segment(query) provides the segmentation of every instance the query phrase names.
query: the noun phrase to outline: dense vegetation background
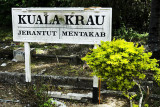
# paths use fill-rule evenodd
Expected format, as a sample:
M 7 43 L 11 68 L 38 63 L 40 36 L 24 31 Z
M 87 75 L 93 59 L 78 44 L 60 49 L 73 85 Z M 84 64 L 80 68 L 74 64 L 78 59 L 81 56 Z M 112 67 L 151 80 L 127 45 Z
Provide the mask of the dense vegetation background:
M 122 27 L 131 28 L 137 32 L 140 33 L 148 32 L 149 24 L 150 10 L 151 0 L 0 0 L 0 24 L 0 28 L 3 29 L 10 29 L 10 31 L 12 27 L 11 10 L 12 7 L 89 7 L 93 6 L 104 7 L 112 7 L 113 11 L 113 22 L 112 20 L 113 26 L 113 33 Z

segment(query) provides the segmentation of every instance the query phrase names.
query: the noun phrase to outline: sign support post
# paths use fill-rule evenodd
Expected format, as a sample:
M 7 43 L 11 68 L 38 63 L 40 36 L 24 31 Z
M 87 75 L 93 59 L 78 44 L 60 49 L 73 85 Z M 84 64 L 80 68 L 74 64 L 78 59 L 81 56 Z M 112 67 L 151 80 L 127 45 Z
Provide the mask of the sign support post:
M 97 76 L 93 76 L 93 93 L 92 91 L 93 95 L 92 102 L 94 103 L 98 103 L 98 77 Z
M 93 94 L 92 99 L 93 104 L 94 103 L 98 103 L 98 77 L 94 75 L 93 78 L 93 87 L 92 96 Z M 94 47 L 95 50 L 97 48 L 95 44 Z
M 25 57 L 25 78 L 26 82 L 31 82 L 31 63 L 30 50 L 30 44 L 27 42 L 24 43 Z

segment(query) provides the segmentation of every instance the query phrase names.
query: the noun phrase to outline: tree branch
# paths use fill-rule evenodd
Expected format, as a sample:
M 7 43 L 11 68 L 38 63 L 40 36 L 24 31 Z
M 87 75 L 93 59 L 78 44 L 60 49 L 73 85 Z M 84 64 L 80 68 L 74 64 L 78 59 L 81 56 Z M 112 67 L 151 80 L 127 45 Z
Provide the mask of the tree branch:
M 135 82 L 139 89 L 141 96 L 139 100 L 139 107 L 143 107 L 142 106 L 143 94 L 142 89 L 140 85 L 141 84 L 138 84 L 134 79 L 133 81 Z

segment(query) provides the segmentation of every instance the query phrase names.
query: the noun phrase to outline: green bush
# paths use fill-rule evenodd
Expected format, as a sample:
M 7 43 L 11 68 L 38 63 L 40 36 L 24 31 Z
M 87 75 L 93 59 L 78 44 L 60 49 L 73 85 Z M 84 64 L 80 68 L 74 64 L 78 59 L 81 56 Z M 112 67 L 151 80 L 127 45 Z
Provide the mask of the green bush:
M 103 78 L 103 79 L 107 80 L 107 85 L 109 85 L 109 88 L 113 89 L 124 90 L 128 90 L 132 88 L 135 84 L 134 79 L 144 79 L 146 75 L 145 74 L 146 71 L 149 70 L 158 71 L 160 70 L 156 67 L 160 66 L 157 64 L 158 60 L 154 59 L 150 59 L 150 58 L 152 54 L 151 52 L 145 53 L 144 50 L 143 46 L 140 47 L 139 48 L 137 43 L 135 46 L 133 42 L 127 42 L 124 40 L 118 39 L 120 40 L 114 40 L 111 42 L 107 41 L 105 42 L 101 42 L 101 45 L 96 48 L 98 49 L 93 49 L 92 53 L 87 54 L 82 60 L 85 60 L 90 67 L 91 68 L 94 70 L 94 74 L 95 74 L 99 77 Z
M 124 40 L 118 39 L 120 40 L 114 40 L 110 42 L 108 41 L 104 42 L 102 41 L 100 46 L 97 46 L 97 49 L 93 49 L 92 52 L 87 54 L 82 60 L 86 61 L 89 66 L 93 71 L 93 74 L 96 75 L 106 81 L 106 83 L 109 89 L 118 90 L 123 91 L 125 96 L 129 99 L 132 100 L 132 96 L 129 95 L 128 92 L 134 85 L 137 85 L 140 91 L 141 98 L 143 99 L 142 87 L 140 85 L 140 81 L 146 78 L 146 72 L 151 72 L 151 71 L 155 74 L 157 74 L 155 79 L 160 82 L 160 75 L 159 77 L 160 71 L 158 63 L 157 65 L 158 60 L 154 59 L 150 59 L 150 58 L 152 54 L 151 52 L 145 53 L 144 51 L 144 47 L 142 46 L 138 47 L 138 44 L 134 44 L 133 42 L 127 42 Z

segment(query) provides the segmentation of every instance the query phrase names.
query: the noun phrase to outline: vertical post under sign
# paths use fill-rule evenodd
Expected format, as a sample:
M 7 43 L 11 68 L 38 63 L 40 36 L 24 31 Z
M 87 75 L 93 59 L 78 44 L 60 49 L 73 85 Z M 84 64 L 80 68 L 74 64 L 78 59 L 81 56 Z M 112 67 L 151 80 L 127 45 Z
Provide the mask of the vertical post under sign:
M 98 103 L 98 77 L 97 76 L 93 76 L 93 95 L 92 102 L 94 103 Z M 95 50 L 97 48 L 95 44 L 94 47 Z
M 27 42 L 24 43 L 25 55 L 25 76 L 26 82 L 31 82 L 31 63 L 30 50 L 30 44 Z

